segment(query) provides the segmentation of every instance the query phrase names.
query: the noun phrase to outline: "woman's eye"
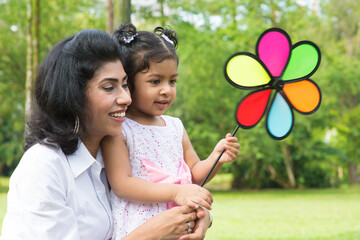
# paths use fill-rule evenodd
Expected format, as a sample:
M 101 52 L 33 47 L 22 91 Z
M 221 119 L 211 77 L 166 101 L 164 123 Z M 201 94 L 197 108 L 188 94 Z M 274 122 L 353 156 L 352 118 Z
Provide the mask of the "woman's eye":
M 108 92 L 113 90 L 115 88 L 112 86 L 104 86 L 103 89 Z
M 124 89 L 128 89 L 128 83 L 127 82 L 123 82 L 122 85 L 123 90 Z

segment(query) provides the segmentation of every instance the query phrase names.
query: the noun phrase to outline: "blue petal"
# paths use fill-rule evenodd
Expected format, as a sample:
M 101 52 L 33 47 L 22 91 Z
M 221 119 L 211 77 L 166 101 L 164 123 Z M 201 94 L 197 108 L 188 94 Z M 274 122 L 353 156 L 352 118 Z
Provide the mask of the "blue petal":
M 288 104 L 280 93 L 277 92 L 271 105 L 267 118 L 267 129 L 270 135 L 276 139 L 282 139 L 286 137 L 290 132 L 292 128 L 294 119 L 292 110 L 291 109 Z

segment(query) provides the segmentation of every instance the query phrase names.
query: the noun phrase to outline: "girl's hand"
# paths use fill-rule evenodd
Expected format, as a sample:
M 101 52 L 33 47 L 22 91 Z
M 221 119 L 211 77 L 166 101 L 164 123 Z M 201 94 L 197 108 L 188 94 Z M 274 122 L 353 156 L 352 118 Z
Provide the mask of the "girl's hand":
M 178 190 L 174 200 L 177 204 L 184 206 L 188 206 L 192 208 L 196 209 L 200 206 L 202 206 L 210 210 L 211 210 L 211 206 L 213 202 L 213 199 L 211 193 L 206 189 L 197 185 L 193 184 L 183 184 L 181 185 L 176 185 L 178 188 Z
M 237 137 L 231 137 L 231 135 L 229 132 L 224 139 L 220 140 L 218 144 L 216 145 L 214 149 L 213 154 L 216 153 L 218 157 L 224 148 L 226 150 L 219 160 L 219 163 L 231 162 L 235 160 L 239 152 L 240 145 L 239 145 Z

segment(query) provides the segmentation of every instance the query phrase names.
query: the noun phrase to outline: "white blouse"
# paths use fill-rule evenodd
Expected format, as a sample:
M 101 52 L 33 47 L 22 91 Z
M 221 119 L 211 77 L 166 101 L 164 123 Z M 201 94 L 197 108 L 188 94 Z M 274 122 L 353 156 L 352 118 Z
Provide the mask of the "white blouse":
M 26 151 L 19 164 L 11 177 L 8 195 L 7 212 L 4 219 L 2 229 L 2 239 L 41 239 L 62 240 L 66 239 L 73 240 L 88 239 L 86 240 L 110 239 L 113 231 L 113 223 L 109 201 L 109 192 L 103 164 L 101 151 L 99 149 L 96 160 L 92 156 L 83 143 L 79 141 L 78 149 L 74 154 L 67 156 L 60 150 L 55 150 L 38 143 Z

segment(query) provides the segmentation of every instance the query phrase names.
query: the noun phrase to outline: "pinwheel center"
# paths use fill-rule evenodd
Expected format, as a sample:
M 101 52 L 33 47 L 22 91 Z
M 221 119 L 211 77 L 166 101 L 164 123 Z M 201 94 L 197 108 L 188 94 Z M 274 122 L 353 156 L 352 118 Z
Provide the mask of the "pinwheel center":
M 284 85 L 284 83 L 282 79 L 278 78 L 274 79 L 274 80 L 272 84 L 272 87 L 278 91 L 282 90 Z

